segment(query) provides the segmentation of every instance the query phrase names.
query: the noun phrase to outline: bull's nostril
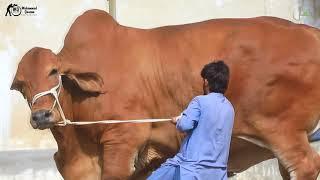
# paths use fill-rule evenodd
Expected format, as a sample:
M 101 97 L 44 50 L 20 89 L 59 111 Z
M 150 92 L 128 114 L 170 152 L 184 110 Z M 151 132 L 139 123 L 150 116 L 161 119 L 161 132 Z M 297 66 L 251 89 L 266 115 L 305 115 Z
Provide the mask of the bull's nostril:
M 46 113 L 45 111 L 45 116 L 46 118 L 50 117 L 51 113 L 52 112 L 47 111 Z
M 36 121 L 37 119 L 36 113 L 35 115 L 33 112 L 32 116 L 32 120 Z
M 39 110 L 33 113 L 32 114 L 32 120 L 35 121 L 40 121 L 48 119 L 51 115 L 52 115 L 50 111 L 46 110 Z

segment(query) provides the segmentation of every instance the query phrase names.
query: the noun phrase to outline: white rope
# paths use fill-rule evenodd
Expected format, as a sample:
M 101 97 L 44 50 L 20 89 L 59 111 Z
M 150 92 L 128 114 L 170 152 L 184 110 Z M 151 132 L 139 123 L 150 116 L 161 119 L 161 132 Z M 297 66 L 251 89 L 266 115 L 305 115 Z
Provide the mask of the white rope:
M 108 124 L 125 123 L 143 123 L 160 122 L 164 122 L 171 121 L 171 119 L 134 119 L 132 120 L 110 120 L 92 121 L 86 121 L 76 122 L 68 120 L 66 121 L 66 125 L 82 125 L 99 124 Z M 58 126 L 65 126 L 62 121 L 61 123 L 55 124 Z
M 106 124 L 125 123 L 145 123 L 158 122 L 162 122 L 171 121 L 171 119 L 143 119 L 123 120 L 110 120 L 90 121 L 80 121 L 82 122 L 71 121 L 65 117 L 64 113 L 60 104 L 58 97 L 59 96 L 62 84 L 61 75 L 59 75 L 59 80 L 58 85 L 57 85 L 49 90 L 47 91 L 41 92 L 35 95 L 32 100 L 30 107 L 32 107 L 35 102 L 41 97 L 51 94 L 55 99 L 54 103 L 50 111 L 51 112 L 54 108 L 57 105 L 62 121 L 55 124 L 57 126 L 76 125 L 81 125 L 100 124 Z

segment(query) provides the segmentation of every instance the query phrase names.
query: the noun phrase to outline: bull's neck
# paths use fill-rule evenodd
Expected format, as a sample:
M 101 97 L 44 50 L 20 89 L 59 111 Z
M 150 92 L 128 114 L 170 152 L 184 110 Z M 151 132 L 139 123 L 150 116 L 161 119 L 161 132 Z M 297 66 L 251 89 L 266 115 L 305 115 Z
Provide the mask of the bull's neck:
M 58 146 L 59 151 L 65 152 L 68 148 L 69 146 L 77 144 L 76 137 L 74 130 L 72 126 L 68 126 L 62 127 L 58 126 L 54 126 L 51 130 L 55 139 L 56 139 Z M 59 101 L 63 110 L 64 116 L 68 119 L 73 119 L 72 100 L 71 94 L 65 88 L 64 83 L 62 84 L 59 96 Z
M 63 82 L 63 87 L 60 98 L 58 98 L 63 100 L 63 102 L 62 107 L 66 117 L 68 119 L 71 121 L 89 121 L 94 120 L 96 119 L 94 111 L 99 108 L 97 104 L 97 100 L 99 96 L 95 94 L 91 94 L 84 92 L 78 87 L 70 80 L 66 77 Z
M 70 89 L 70 85 L 66 78 L 62 76 L 62 85 L 60 90 L 59 99 L 60 104 L 62 108 L 64 114 L 67 119 L 72 119 L 73 117 L 72 100 L 72 95 L 69 89 Z

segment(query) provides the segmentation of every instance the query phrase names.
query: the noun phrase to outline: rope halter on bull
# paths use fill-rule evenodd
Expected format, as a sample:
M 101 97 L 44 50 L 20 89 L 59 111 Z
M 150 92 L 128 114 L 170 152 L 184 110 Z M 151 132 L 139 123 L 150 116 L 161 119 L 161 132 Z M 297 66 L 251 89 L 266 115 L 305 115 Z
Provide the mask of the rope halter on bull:
M 32 102 L 30 105 L 31 108 L 38 99 L 44 96 L 49 95 L 51 94 L 55 99 L 52 107 L 50 111 L 52 111 L 55 107 L 57 105 L 58 110 L 62 119 L 63 120 L 59 122 L 54 125 L 60 126 L 73 125 L 79 125 L 98 124 L 105 124 L 124 123 L 141 123 L 160 122 L 169 121 L 172 119 L 145 119 L 125 120 L 110 120 L 90 121 L 83 121 L 79 122 L 71 121 L 65 117 L 62 107 L 59 101 L 59 95 L 61 90 L 62 84 L 62 79 L 60 74 L 59 76 L 59 80 L 58 84 L 49 90 L 47 91 L 41 92 L 37 94 L 33 97 Z

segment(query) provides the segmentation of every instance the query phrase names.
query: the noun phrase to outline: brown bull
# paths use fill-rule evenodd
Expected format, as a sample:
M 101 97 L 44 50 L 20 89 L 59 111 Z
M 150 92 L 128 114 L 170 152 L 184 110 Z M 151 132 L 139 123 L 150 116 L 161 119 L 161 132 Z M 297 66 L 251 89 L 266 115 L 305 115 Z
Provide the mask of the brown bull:
M 118 24 L 105 12 L 97 10 L 90 10 L 76 19 L 66 36 L 62 50 L 57 54 L 42 48 L 33 48 L 21 59 L 12 88 L 20 90 L 30 103 L 35 94 L 49 89 L 57 85 L 59 74 L 63 74 L 63 84 L 59 98 L 64 112 L 67 118 L 76 121 L 94 121 L 106 119 L 130 119 L 171 117 L 179 114 L 191 98 L 202 93 L 200 71 L 203 65 L 214 59 L 222 59 L 229 65 L 231 72 L 230 86 L 226 95 L 234 104 L 236 112 L 231 153 L 229 160 L 229 171 L 234 172 L 242 171 L 259 162 L 274 157 L 278 158 L 282 176 L 286 179 L 293 178 L 300 180 L 316 179 L 320 169 L 320 157 L 310 146 L 308 140 L 308 133 L 314 130 L 318 122 L 320 114 L 320 76 L 316 73 L 320 72 L 320 34 L 318 30 L 310 27 L 271 17 L 263 17 L 248 19 L 218 19 L 193 24 L 163 27 L 147 30 L 125 27 Z M 52 125 L 62 120 L 57 108 L 50 111 L 55 99 L 48 95 L 38 99 L 32 107 L 31 125 L 38 129 L 50 128 L 58 144 L 58 151 L 55 155 L 57 167 L 65 179 L 140 179 L 166 159 L 177 151 L 182 137 L 171 123 L 121 124 L 56 127 Z

